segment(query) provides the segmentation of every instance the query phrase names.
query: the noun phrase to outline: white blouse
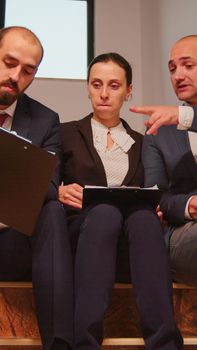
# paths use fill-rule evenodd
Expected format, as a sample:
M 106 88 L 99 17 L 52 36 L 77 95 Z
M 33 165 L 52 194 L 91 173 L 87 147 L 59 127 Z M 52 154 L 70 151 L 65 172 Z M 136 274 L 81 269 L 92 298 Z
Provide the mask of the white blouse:
M 108 186 L 121 186 L 124 179 L 129 169 L 129 163 L 128 152 L 131 147 L 135 142 L 132 138 L 126 131 L 121 121 L 116 127 L 108 128 L 94 119 L 92 117 L 91 122 L 93 137 L 93 142 L 96 149 L 100 157 L 104 167 L 106 175 L 107 181 Z M 109 132 L 114 143 L 111 149 L 107 149 L 107 135 Z

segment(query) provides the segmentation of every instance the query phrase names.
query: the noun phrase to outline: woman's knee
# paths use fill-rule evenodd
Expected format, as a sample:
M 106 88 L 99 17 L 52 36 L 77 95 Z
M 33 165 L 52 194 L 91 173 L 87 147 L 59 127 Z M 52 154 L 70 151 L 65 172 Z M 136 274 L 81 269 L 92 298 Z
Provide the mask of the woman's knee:
M 86 216 L 86 217 L 81 226 L 81 233 L 88 232 L 93 232 L 94 236 L 98 236 L 107 239 L 111 236 L 118 236 L 121 230 L 122 226 L 122 215 L 119 209 L 116 207 L 112 205 L 108 204 L 99 204 L 90 209 Z
M 134 211 L 128 215 L 126 220 L 125 221 L 125 231 L 128 236 L 133 238 L 146 240 L 147 239 L 149 240 L 164 237 L 163 229 L 159 220 L 156 213 L 152 209 L 146 208 L 145 209 L 141 209 Z
M 100 223 L 104 224 L 104 223 L 108 224 L 110 222 L 109 221 L 116 226 L 118 225 L 120 226 L 122 222 L 122 215 L 119 209 L 115 206 L 108 204 L 99 204 L 90 209 L 90 210 L 87 215 L 88 220 L 94 220 L 94 222 Z

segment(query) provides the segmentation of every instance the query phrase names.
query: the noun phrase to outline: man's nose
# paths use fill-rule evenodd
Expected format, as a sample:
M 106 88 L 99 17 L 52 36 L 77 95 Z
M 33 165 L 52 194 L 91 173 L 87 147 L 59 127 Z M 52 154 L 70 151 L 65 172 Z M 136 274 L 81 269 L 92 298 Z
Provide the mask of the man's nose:
M 12 68 L 12 69 L 9 75 L 9 76 L 12 81 L 18 82 L 19 79 L 21 74 L 21 68 L 19 67 L 16 67 Z
M 176 72 L 174 74 L 174 78 L 176 81 L 183 80 L 185 76 L 184 73 L 184 69 L 183 71 L 182 67 L 177 67 Z

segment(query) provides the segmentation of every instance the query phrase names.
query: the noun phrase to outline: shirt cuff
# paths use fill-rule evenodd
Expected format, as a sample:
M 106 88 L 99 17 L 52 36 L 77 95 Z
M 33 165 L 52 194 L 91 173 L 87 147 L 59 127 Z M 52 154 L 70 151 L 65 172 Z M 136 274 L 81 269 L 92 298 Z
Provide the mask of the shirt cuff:
M 189 212 L 189 205 L 190 201 L 193 197 L 192 195 L 188 200 L 186 204 L 185 211 L 185 219 L 193 220 L 192 219 L 192 218 Z
M 188 130 L 191 126 L 193 121 L 194 115 L 194 111 L 192 107 L 186 106 L 179 106 L 179 122 L 177 126 L 177 129 L 180 130 Z

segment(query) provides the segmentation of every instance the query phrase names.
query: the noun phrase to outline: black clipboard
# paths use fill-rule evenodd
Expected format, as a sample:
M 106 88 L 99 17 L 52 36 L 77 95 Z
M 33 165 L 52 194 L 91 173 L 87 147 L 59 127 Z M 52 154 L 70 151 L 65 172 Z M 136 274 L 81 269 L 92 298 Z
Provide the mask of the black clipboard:
M 124 186 L 120 187 L 111 187 L 89 186 L 85 186 L 83 190 L 83 202 L 82 207 L 84 208 L 90 205 L 97 203 L 112 203 L 116 205 L 131 206 L 129 205 L 136 204 L 145 203 L 155 208 L 159 203 L 162 193 L 162 191 L 158 189 L 152 188 L 128 187 Z
M 27 140 L 8 131 L 0 127 L 0 162 L 1 166 L 0 177 L 0 222 L 1 222 L 27 235 L 31 235 L 32 234 L 46 194 L 48 190 L 51 179 L 52 179 L 57 162 L 57 156 L 42 149 L 32 144 Z

